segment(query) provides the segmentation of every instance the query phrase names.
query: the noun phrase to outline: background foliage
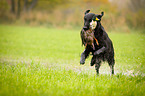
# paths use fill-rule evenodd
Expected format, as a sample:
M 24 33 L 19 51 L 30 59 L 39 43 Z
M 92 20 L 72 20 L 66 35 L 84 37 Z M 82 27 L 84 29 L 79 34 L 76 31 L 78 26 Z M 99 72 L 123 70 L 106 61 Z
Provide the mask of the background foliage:
M 103 12 L 104 10 L 105 14 L 102 20 L 104 20 L 102 22 L 106 29 L 110 30 L 111 29 L 118 29 L 123 31 L 124 32 L 129 32 L 130 27 L 131 28 L 140 29 L 144 29 L 145 23 L 145 8 L 144 3 L 145 5 L 145 0 L 0 0 L 0 23 L 12 24 L 23 25 L 42 26 L 51 27 L 56 27 L 75 28 L 79 28 L 83 26 L 83 19 L 84 13 L 86 9 L 90 9 L 92 13 L 100 14 L 102 10 Z

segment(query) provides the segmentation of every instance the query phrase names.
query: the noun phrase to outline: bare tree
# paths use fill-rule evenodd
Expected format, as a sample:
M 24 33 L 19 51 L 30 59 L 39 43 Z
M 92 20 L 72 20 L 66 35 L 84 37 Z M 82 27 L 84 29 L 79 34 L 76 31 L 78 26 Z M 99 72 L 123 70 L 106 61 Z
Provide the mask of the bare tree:
M 11 11 L 10 9 L 11 13 L 12 13 L 16 15 L 18 19 L 20 16 L 20 14 L 22 10 L 24 11 L 27 12 L 32 10 L 32 8 L 34 8 L 38 1 L 39 0 L 34 0 L 30 1 L 26 0 L 8 0 L 6 1 L 10 4 L 11 8 Z M 22 6 L 23 4 L 23 10 L 22 7 Z M 21 5 L 21 4 L 22 4 L 22 5 Z
M 28 9 L 29 12 L 36 4 L 38 0 L 33 0 L 29 8 Z
M 28 0 L 24 0 L 24 5 L 23 10 L 26 11 L 27 11 L 27 6 Z
M 144 9 L 145 12 L 145 0 L 130 0 L 129 7 L 131 10 L 131 11 L 135 12 L 141 10 L 139 9 Z
M 14 15 L 15 11 L 15 0 L 11 0 L 11 13 L 13 13 Z
M 39 0 L 33 0 L 30 2 L 27 1 L 29 0 L 24 0 L 24 6 L 23 10 L 26 12 L 33 10 L 31 9 L 34 8 L 38 1 Z
M 17 5 L 17 18 L 21 17 L 20 16 L 20 14 L 21 8 L 20 10 L 21 7 L 20 0 L 18 0 Z
M 130 1 L 128 5 L 129 11 L 130 11 L 127 15 L 126 13 L 127 18 L 126 19 L 129 24 L 130 25 L 135 28 L 144 28 L 145 24 L 145 0 L 130 0 Z

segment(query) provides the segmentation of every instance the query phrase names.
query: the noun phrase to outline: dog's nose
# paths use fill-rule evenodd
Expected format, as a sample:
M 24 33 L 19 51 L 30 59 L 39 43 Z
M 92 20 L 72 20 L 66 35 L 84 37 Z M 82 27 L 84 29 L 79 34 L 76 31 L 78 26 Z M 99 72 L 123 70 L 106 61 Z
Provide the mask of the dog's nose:
M 84 26 L 83 28 L 85 31 L 88 30 L 88 27 Z

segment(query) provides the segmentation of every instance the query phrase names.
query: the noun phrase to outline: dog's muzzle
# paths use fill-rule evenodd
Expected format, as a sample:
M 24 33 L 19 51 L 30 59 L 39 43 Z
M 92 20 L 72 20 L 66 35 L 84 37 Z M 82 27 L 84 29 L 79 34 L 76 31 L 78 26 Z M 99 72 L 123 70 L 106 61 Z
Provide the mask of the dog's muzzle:
M 83 28 L 85 31 L 89 29 L 89 27 L 85 26 Z

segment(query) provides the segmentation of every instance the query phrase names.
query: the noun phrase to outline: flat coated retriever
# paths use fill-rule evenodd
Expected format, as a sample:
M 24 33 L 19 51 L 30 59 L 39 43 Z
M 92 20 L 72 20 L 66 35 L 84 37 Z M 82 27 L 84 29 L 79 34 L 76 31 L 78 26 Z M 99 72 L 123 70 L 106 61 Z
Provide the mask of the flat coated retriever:
M 114 74 L 114 66 L 115 62 L 114 55 L 114 50 L 112 42 L 108 36 L 108 35 L 105 31 L 102 25 L 101 24 L 101 19 L 104 14 L 104 12 L 101 12 L 101 15 L 96 14 L 92 13 L 89 13 L 90 10 L 86 10 L 84 18 L 84 25 L 82 31 L 81 29 L 81 34 L 82 44 L 86 47 L 84 51 L 81 55 L 80 64 L 84 64 L 85 63 L 85 59 L 89 56 L 90 52 L 91 52 L 93 56 L 91 60 L 91 65 L 92 67 L 95 63 L 95 67 L 97 74 L 99 74 L 99 70 L 101 62 L 103 61 L 107 61 L 111 69 L 111 73 Z M 94 45 L 95 47 L 95 51 L 88 43 L 87 47 L 85 44 L 84 39 L 85 38 L 83 34 L 86 31 L 90 29 L 90 28 L 94 30 L 94 36 L 96 40 L 93 40 Z M 92 22 L 95 22 L 95 28 L 92 24 Z

